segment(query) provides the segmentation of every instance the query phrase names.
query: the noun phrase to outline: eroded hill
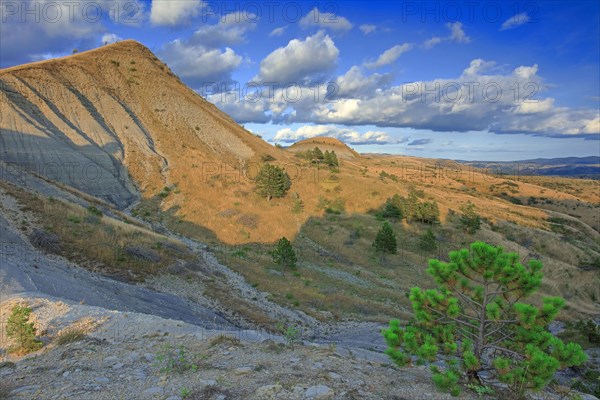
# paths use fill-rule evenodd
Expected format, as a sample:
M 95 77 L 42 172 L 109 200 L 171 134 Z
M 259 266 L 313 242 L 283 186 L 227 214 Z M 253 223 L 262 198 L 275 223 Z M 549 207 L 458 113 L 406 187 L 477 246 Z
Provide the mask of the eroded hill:
M 526 258 L 541 258 L 547 267 L 544 294 L 564 295 L 575 312 L 583 314 L 598 313 L 598 274 L 593 265 L 600 256 L 600 189 L 597 181 L 504 175 L 448 161 L 399 156 L 358 154 L 333 138 L 314 138 L 284 149 L 274 147 L 249 132 L 182 83 L 159 59 L 138 42 L 125 41 L 68 57 L 0 70 L 0 170 L 8 182 L 31 189 L 28 182 L 38 176 L 71 192 L 75 199 L 87 196 L 104 200 L 109 205 L 148 222 L 155 230 L 168 231 L 209 243 L 224 263 L 273 296 L 276 302 L 299 308 L 315 318 L 385 320 L 408 307 L 404 292 L 412 285 L 425 285 L 424 265 L 428 256 L 444 257 L 446 250 L 467 245 L 472 240 L 483 239 L 519 252 Z M 434 225 L 402 221 L 393 225 L 404 252 L 381 263 L 373 253 L 371 243 L 382 221 L 374 214 L 393 195 L 405 196 L 418 192 L 420 201 L 435 202 L 441 214 Z M 293 181 L 288 195 L 269 201 L 255 193 L 254 175 L 264 161 L 284 167 Z M 270 244 L 284 235 L 293 240 L 299 251 L 314 255 L 300 260 L 302 271 L 292 277 L 275 273 L 269 256 Z M 485 223 L 477 236 L 463 234 L 455 222 L 461 206 L 472 202 Z M 338 154 L 340 168 L 330 168 L 294 153 L 318 147 Z M 425 253 L 418 248 L 419 236 L 430 227 L 441 244 L 435 252 Z M 233 310 L 236 305 L 225 290 L 211 292 Z M 69 224 L 63 231 L 72 232 Z

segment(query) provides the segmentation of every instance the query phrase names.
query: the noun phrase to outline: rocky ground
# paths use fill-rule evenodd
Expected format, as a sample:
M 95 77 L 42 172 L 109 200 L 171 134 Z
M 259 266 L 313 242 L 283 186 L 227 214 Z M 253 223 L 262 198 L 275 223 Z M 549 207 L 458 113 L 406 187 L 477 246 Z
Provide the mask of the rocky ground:
M 10 344 L 5 334 L 4 327 L 0 328 L 0 351 L 0 399 L 233 399 L 448 399 L 453 398 L 435 390 L 431 382 L 431 376 L 427 367 L 400 368 L 393 365 L 380 353 L 363 350 L 354 352 L 332 344 L 302 343 L 289 343 L 282 337 L 252 330 L 222 331 L 202 328 L 182 322 L 145 314 L 110 311 L 101 308 L 45 298 L 29 298 L 6 301 L 0 307 L 0 316 L 4 318 L 15 303 L 26 304 L 33 309 L 32 318 L 45 345 L 42 350 L 21 358 L 4 352 Z M 573 393 L 567 395 L 545 392 L 530 398 L 553 400 L 575 398 Z M 85 334 L 76 340 L 64 342 L 64 333 L 76 329 Z M 459 399 L 483 398 L 466 389 Z M 594 397 L 579 397 L 586 400 Z
M 333 345 L 307 343 L 288 345 L 283 338 L 255 331 L 214 331 L 181 322 L 149 315 L 108 311 L 95 307 L 38 298 L 14 300 L 4 303 L 0 311 L 5 315 L 15 303 L 27 303 L 33 310 L 33 319 L 46 344 L 42 350 L 21 359 L 5 354 L 0 369 L 3 398 L 48 399 L 262 399 L 374 399 L 388 398 L 409 399 L 442 399 L 451 397 L 436 392 L 431 384 L 428 370 L 424 368 L 399 369 L 389 364 L 380 354 L 374 353 L 368 358 L 364 354 L 352 355 L 338 349 Z M 59 343 L 60 334 L 76 326 L 85 332 L 85 338 L 69 343 Z M 6 339 L 0 346 L 5 350 L 9 343 Z M 466 393 L 462 398 L 472 398 Z

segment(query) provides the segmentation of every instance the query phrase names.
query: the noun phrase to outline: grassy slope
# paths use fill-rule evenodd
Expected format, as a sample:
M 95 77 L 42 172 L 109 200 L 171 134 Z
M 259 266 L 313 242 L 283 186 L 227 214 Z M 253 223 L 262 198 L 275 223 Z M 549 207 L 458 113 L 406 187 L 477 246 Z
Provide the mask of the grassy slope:
M 400 174 L 407 159 L 402 157 L 372 157 L 361 161 L 369 170 L 365 173 L 361 166 L 342 164 L 341 172 L 307 187 L 295 181 L 292 190 L 299 187 L 311 193 L 310 197 L 303 196 L 304 210 L 297 215 L 289 211 L 290 224 L 298 228 L 293 242 L 300 257 L 298 272 L 279 271 L 269 257 L 270 245 L 260 238 L 262 230 L 249 228 L 248 243 L 231 245 L 221 241 L 209 230 L 177 218 L 173 213 L 158 212 L 162 198 L 143 203 L 138 209 L 139 213 L 193 237 L 209 242 L 221 261 L 242 274 L 257 287 L 270 293 L 275 301 L 299 308 L 319 318 L 351 319 L 383 321 L 393 316 L 406 317 L 410 306 L 404 294 L 412 285 L 429 286 L 431 282 L 424 271 L 429 257 L 446 258 L 448 250 L 465 247 L 474 240 L 483 240 L 518 252 L 524 261 L 530 258 L 539 258 L 545 263 L 545 277 L 542 294 L 561 295 L 567 299 L 569 306 L 568 318 L 581 314 L 598 314 L 600 273 L 579 269 L 600 255 L 599 233 L 579 219 L 562 214 L 548 214 L 539 207 L 516 204 L 536 195 L 549 199 L 556 205 L 576 201 L 587 209 L 598 211 L 599 204 L 593 202 L 598 187 L 588 181 L 543 178 L 545 185 L 526 182 L 525 178 L 490 177 L 477 172 L 463 178 L 402 179 Z M 410 187 L 423 190 L 425 199 L 434 199 L 439 202 L 443 221 L 433 229 L 441 244 L 437 251 L 425 255 L 418 247 L 418 238 L 428 226 L 420 224 L 395 223 L 394 229 L 398 237 L 400 254 L 381 259 L 372 251 L 371 243 L 382 222 L 365 212 L 380 206 L 394 192 L 405 196 Z M 447 211 L 457 209 L 465 201 L 473 201 L 486 221 L 482 230 L 471 236 L 463 233 Z M 268 202 L 249 192 L 247 196 L 267 210 L 259 216 L 272 229 L 277 229 L 277 221 L 269 222 L 269 212 L 288 210 L 294 205 L 290 196 Z M 244 203 L 231 199 L 231 203 L 219 217 L 225 226 L 236 227 L 236 219 L 247 211 Z M 347 211 L 341 215 L 326 215 L 318 205 L 319 197 L 330 200 L 342 199 Z M 399 177 L 381 179 L 377 173 L 382 170 Z M 560 182 L 562 186 L 550 187 L 548 182 Z
M 29 99 L 31 104 L 17 104 L 5 96 L 0 96 L 8 125 L 0 125 L 4 129 L 56 144 L 56 135 L 41 124 L 33 124 L 28 116 L 41 114 L 60 131 L 65 142 L 78 146 L 75 151 L 101 148 L 125 166 L 146 200 L 151 199 L 168 187 L 173 191 L 159 204 L 162 211 L 170 210 L 180 219 L 209 228 L 221 241 L 231 244 L 276 241 L 280 236 L 294 237 L 309 219 L 322 213 L 317 206 L 320 196 L 330 199 L 342 198 L 349 213 L 363 213 L 378 206 L 393 193 L 407 194 L 409 182 L 420 187 L 439 202 L 443 218 L 447 211 L 468 200 L 477 204 L 483 216 L 511 221 L 531 227 L 547 227 L 545 210 L 517 206 L 514 190 L 524 197 L 546 197 L 554 200 L 589 201 L 584 194 L 571 193 L 518 179 L 517 186 L 507 186 L 510 179 L 490 177 L 463 166 L 461 171 L 439 169 L 439 161 L 405 157 L 380 156 L 360 157 L 346 149 L 351 158 L 344 159 L 340 148 L 341 173 L 334 175 L 322 170 L 318 172 L 306 162 L 294 156 L 293 152 L 275 148 L 239 126 L 228 116 L 187 87 L 157 58 L 147 49 L 135 41 L 124 41 L 68 57 L 1 70 L 0 80 L 19 95 Z M 254 194 L 251 178 L 266 155 L 277 159 L 273 162 L 287 168 L 294 182 L 293 189 L 306 205 L 302 214 L 293 214 L 294 201 L 290 197 L 267 203 Z M 397 176 L 399 181 L 378 179 L 381 171 Z M 324 145 L 335 147 L 340 145 L 325 138 L 318 138 Z M 235 218 L 222 217 L 237 208 L 242 212 Z M 59 149 L 74 151 L 71 146 Z
M 437 236 L 459 247 L 476 238 L 517 250 L 525 256 L 541 257 L 547 266 L 544 292 L 566 296 L 573 311 L 598 314 L 598 273 L 579 269 L 600 255 L 599 221 L 600 193 L 597 181 L 495 175 L 462 165 L 412 157 L 371 155 L 340 160 L 340 173 L 319 170 L 290 152 L 271 146 L 250 133 L 184 85 L 149 50 L 130 40 L 114 45 L 62 59 L 2 70 L 0 78 L 28 98 L 35 99 L 42 113 L 78 146 L 90 145 L 62 117 L 77 120 L 79 129 L 94 133 L 93 140 L 103 145 L 119 142 L 123 147 L 122 161 L 141 190 L 144 199 L 135 211 L 142 218 L 165 223 L 170 229 L 211 243 L 223 260 L 279 300 L 327 319 L 327 311 L 340 318 L 385 319 L 407 308 L 403 292 L 413 284 L 426 285 L 423 270 L 427 259 L 412 247 L 424 226 L 397 224 L 393 227 L 407 250 L 401 255 L 391 257 L 383 264 L 372 254 L 370 244 L 381 222 L 366 213 L 381 206 L 393 194 L 407 195 L 411 187 L 424 192 L 426 199 L 438 201 L 443 226 L 435 228 Z M 269 202 L 255 194 L 251 178 L 266 154 L 276 159 L 274 163 L 286 167 L 293 180 L 292 192 L 303 201 L 303 211 L 295 213 L 293 195 Z M 270 244 L 284 235 L 293 240 L 300 252 L 319 256 L 302 256 L 299 276 L 275 275 L 267 252 Z M 453 226 L 448 215 L 470 200 L 488 222 L 474 238 L 462 238 Z M 86 235 L 96 227 L 48 212 L 48 219 L 59 226 L 58 234 L 73 241 L 73 252 L 85 244 Z M 43 128 L 27 124 L 16 111 L 12 115 L 20 131 L 32 135 L 44 135 Z M 343 204 L 345 212 L 342 216 L 323 218 L 323 202 Z M 99 112 L 111 132 L 90 113 L 90 106 L 68 90 L 72 85 Z M 352 244 L 346 244 L 349 234 L 358 227 L 364 233 Z M 29 89 L 25 82 L 46 91 L 43 100 Z M 85 211 L 73 209 L 74 216 L 85 221 Z M 257 251 L 239 249 L 246 244 Z M 119 261 L 114 268 L 123 268 Z

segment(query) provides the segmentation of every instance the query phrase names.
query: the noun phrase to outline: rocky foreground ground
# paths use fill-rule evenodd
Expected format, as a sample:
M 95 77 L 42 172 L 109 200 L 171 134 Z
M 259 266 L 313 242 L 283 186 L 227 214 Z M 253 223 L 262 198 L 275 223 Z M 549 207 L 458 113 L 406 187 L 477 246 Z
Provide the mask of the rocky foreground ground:
M 33 319 L 45 344 L 42 350 L 21 358 L 4 353 L 0 363 L 0 399 L 6 399 L 262 399 L 447 399 L 452 398 L 435 390 L 427 367 L 399 368 L 390 364 L 380 353 L 349 353 L 333 345 L 306 343 L 289 345 L 284 338 L 255 331 L 219 331 L 204 329 L 186 323 L 138 313 L 125 313 L 44 298 L 6 300 L 0 307 L 3 317 L 15 303 L 27 304 L 34 310 Z M 58 339 L 75 330 L 85 333 L 83 337 L 61 344 Z M 541 399 L 567 398 L 549 392 L 534 396 Z M 482 398 L 467 389 L 460 399 Z M 11 342 L 2 340 L 0 346 L 4 351 Z
M 435 392 L 426 368 L 400 370 L 374 355 L 370 357 L 345 354 L 332 345 L 300 344 L 288 345 L 283 338 L 254 331 L 213 331 L 180 322 L 142 314 L 107 311 L 100 308 L 38 298 L 26 300 L 34 311 L 35 323 L 47 344 L 43 350 L 20 359 L 5 355 L 0 372 L 3 394 L 7 398 L 46 399 L 264 399 L 367 399 L 392 398 L 415 399 L 441 399 L 450 397 Z M 85 331 L 85 337 L 73 342 L 58 344 L 58 338 L 73 328 Z M 23 300 L 14 300 L 3 304 L 1 312 L 6 313 L 12 305 Z

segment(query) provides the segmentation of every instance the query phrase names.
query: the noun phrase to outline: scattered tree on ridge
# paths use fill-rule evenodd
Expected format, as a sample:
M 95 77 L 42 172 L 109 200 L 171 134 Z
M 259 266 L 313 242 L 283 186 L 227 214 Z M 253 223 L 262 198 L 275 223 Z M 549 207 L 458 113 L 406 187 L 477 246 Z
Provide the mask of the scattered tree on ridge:
M 403 201 L 404 206 L 403 207 L 404 215 L 408 223 L 411 223 L 413 219 L 417 213 L 417 209 L 419 204 L 419 201 L 416 193 L 414 190 L 410 190 L 407 199 Z
M 466 205 L 462 205 L 460 208 L 462 214 L 460 218 L 460 226 L 464 229 L 466 233 L 472 234 L 479 230 L 481 226 L 481 221 L 480 217 L 477 213 L 474 204 L 469 201 Z
M 436 237 L 431 228 L 428 228 L 421 236 L 419 242 L 419 248 L 424 251 L 432 251 L 436 249 L 437 248 L 437 244 Z
M 330 151 L 326 150 L 324 154 L 324 160 L 323 158 L 324 163 L 330 167 L 337 167 L 339 166 L 337 156 L 334 150 Z
M 397 242 L 396 237 L 393 231 L 391 226 L 388 222 L 384 222 L 383 226 L 381 228 L 378 232 L 374 241 L 372 245 L 378 252 L 384 253 L 395 254 L 397 251 Z
M 274 262 L 282 267 L 286 267 L 291 269 L 295 269 L 296 267 L 297 258 L 295 252 L 291 243 L 286 237 L 281 237 L 278 241 L 274 249 L 271 253 L 272 259 Z
M 317 164 L 321 163 L 324 159 L 324 155 L 322 151 L 321 151 L 319 147 L 315 147 L 313 151 L 311 153 L 313 163 L 317 163 Z
M 416 211 L 413 217 L 418 220 L 422 223 L 434 224 L 439 222 L 440 212 L 436 201 L 425 201 L 417 204 Z
M 397 193 L 395 195 L 387 199 L 381 211 L 381 217 L 398 221 L 403 218 L 402 207 L 402 199 Z
M 291 187 L 291 181 L 288 174 L 283 169 L 273 165 L 264 163 L 255 180 L 257 185 L 256 190 L 259 195 L 264 196 L 270 201 L 272 197 L 283 197 Z
M 545 297 L 541 308 L 520 301 L 533 294 L 540 286 L 542 279 L 542 263 L 536 260 L 530 260 L 527 266 L 520 264 L 517 253 L 505 253 L 501 247 L 497 247 L 481 242 L 475 242 L 467 249 L 450 252 L 450 263 L 430 259 L 427 271 L 436 281 L 438 288 L 426 290 L 416 287 L 411 289 L 409 296 L 414 312 L 414 319 L 404 328 L 397 319 L 390 321 L 389 327 L 382 332 L 388 346 L 386 353 L 397 364 L 401 366 L 411 363 L 411 355 L 416 355 L 418 362 L 435 361 L 439 353 L 454 357 L 444 371 L 432 365 L 433 379 L 437 387 L 458 396 L 460 390 L 458 383 L 464 372 L 470 381 L 478 381 L 478 373 L 484 370 L 493 370 L 500 382 L 506 384 L 514 397 L 521 397 L 526 389 L 540 390 L 550 381 L 557 370 L 582 364 L 587 358 L 579 345 L 572 343 L 567 344 L 547 331 L 547 327 L 565 305 L 565 301 L 559 297 Z

